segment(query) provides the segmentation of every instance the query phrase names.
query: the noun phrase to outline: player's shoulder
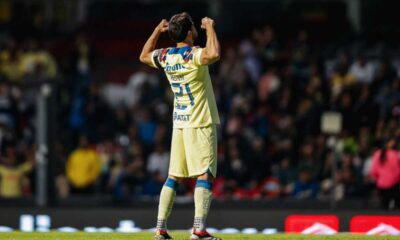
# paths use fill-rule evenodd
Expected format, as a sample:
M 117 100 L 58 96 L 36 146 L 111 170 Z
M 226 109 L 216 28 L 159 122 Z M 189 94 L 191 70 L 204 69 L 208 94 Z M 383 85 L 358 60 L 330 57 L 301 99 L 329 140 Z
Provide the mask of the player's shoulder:
M 193 46 L 192 48 L 192 52 L 197 52 L 203 49 L 202 47 L 198 46 Z
M 165 63 L 168 51 L 169 51 L 169 48 L 162 48 L 158 49 L 154 51 L 154 56 L 153 54 L 154 59 L 156 59 L 161 63 Z
M 153 56 L 155 60 L 161 64 L 161 66 L 163 66 L 168 63 L 167 62 L 171 61 L 175 62 L 178 61 L 184 64 L 192 62 L 195 58 L 198 58 L 199 52 L 200 54 L 202 48 L 199 46 L 185 46 L 183 47 L 173 47 L 161 48 L 154 51 L 154 55 Z

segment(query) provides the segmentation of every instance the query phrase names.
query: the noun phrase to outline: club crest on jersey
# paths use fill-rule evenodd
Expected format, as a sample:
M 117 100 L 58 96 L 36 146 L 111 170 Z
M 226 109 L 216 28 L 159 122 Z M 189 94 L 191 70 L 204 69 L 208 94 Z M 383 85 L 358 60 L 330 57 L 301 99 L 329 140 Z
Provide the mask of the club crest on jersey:
M 167 65 L 164 69 L 166 72 L 172 72 L 182 69 L 186 69 L 186 67 L 182 64 L 178 63 L 172 66 L 168 65 L 168 62 Z

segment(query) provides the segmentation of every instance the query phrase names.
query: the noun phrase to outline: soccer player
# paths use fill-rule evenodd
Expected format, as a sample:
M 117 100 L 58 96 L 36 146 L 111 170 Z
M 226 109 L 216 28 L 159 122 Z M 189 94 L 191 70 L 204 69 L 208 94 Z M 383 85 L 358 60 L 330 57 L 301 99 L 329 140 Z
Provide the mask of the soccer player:
M 171 211 L 179 182 L 184 178 L 197 178 L 194 194 L 195 209 L 194 222 L 191 239 L 220 240 L 206 232 L 205 224 L 212 198 L 212 182 L 216 175 L 217 157 L 217 140 L 216 125 L 220 123 L 208 67 L 211 64 L 219 60 L 220 56 L 220 47 L 214 27 L 214 21 L 210 18 L 206 17 L 201 20 L 201 28 L 205 30 L 207 37 L 206 46 L 202 48 L 194 46 L 194 42 L 198 34 L 190 15 L 184 12 L 173 16 L 170 21 L 162 20 L 144 45 L 140 58 L 140 61 L 152 67 L 164 70 L 175 96 L 173 115 L 173 129 L 171 149 L 171 157 L 168 177 L 161 191 L 159 204 L 156 233 L 155 239 L 172 239 L 167 230 L 167 220 Z M 172 40 L 176 43 L 175 47 L 154 50 L 159 37 L 162 32 L 167 32 Z

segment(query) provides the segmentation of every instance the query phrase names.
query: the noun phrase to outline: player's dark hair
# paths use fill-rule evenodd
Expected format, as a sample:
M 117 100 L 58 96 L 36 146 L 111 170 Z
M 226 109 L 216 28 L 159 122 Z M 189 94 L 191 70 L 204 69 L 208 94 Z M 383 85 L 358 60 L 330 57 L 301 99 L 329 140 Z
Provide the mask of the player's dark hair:
M 176 43 L 184 41 L 187 36 L 188 32 L 192 29 L 193 23 L 193 21 L 191 17 L 188 13 L 184 12 L 175 15 L 170 18 L 168 32 L 171 39 Z

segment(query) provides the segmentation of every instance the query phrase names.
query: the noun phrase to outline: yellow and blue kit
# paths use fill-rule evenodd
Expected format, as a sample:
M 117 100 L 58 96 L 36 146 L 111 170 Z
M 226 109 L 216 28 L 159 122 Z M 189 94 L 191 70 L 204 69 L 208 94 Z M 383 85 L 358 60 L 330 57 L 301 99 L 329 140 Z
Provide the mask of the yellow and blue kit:
M 171 149 L 170 175 L 178 177 L 194 177 L 202 174 L 208 171 L 215 177 L 216 173 L 217 140 L 216 125 L 220 123 L 218 112 L 209 72 L 207 65 L 202 65 L 200 60 L 203 49 L 198 47 L 186 46 L 179 48 L 170 48 L 160 49 L 153 51 L 151 59 L 154 67 L 164 70 L 175 96 L 174 102 L 173 119 L 173 133 Z

